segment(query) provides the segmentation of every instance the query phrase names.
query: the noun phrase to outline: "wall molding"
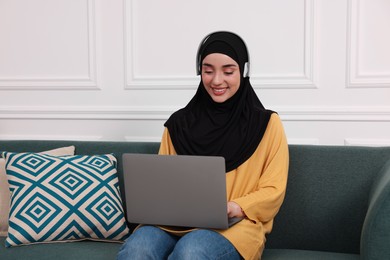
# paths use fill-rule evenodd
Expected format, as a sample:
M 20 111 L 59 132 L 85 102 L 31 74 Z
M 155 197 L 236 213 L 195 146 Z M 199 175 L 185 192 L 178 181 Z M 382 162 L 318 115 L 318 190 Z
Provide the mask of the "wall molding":
M 122 107 L 113 106 L 107 107 L 101 107 L 97 106 L 91 107 L 62 107 L 42 106 L 38 107 L 10 106 L 0 106 L 0 119 L 39 119 L 44 120 L 48 119 L 69 120 L 140 120 L 144 121 L 151 120 L 167 120 L 171 114 L 180 107 L 168 107 L 164 106 L 156 107 L 134 107 L 130 106 Z M 350 121 L 355 122 L 390 122 L 390 106 L 385 107 L 293 107 L 274 107 L 273 110 L 277 111 L 283 121 L 329 121 L 338 122 L 336 121 L 346 122 Z
M 316 83 L 316 72 L 317 68 L 315 65 L 315 37 L 316 17 L 314 0 L 304 0 L 304 63 L 302 75 L 294 75 L 282 74 L 277 76 L 273 75 L 251 75 L 251 80 L 252 84 L 255 89 L 313 89 L 317 88 Z M 185 76 L 181 75 L 164 77 L 158 76 L 142 76 L 136 75 L 134 68 L 135 66 L 132 53 L 136 53 L 136 46 L 134 42 L 135 36 L 135 20 L 133 1 L 124 0 L 124 41 L 125 63 L 125 90 L 134 90 L 138 89 L 147 90 L 156 89 L 160 90 L 185 89 L 195 89 L 198 85 L 199 81 L 199 77 L 193 76 Z
M 349 146 L 373 146 L 377 147 L 384 146 L 390 146 L 390 139 L 373 139 L 375 138 L 370 139 L 362 138 L 358 139 L 348 138 L 344 140 L 344 145 Z
M 360 27 L 359 20 L 361 4 L 361 0 L 348 0 L 348 11 L 347 34 L 347 59 L 346 70 L 347 74 L 346 77 L 347 83 L 346 81 L 347 88 L 390 88 L 390 73 L 378 73 L 374 75 L 363 71 L 359 70 L 359 52 L 360 46 L 359 39 Z
M 95 0 L 86 0 L 87 4 L 87 15 L 86 13 L 88 28 L 88 74 L 84 77 L 74 77 L 70 76 L 62 77 L 28 77 L 8 78 L 4 77 L 0 78 L 0 90 L 99 90 L 97 79 L 96 42 L 96 17 Z
M 339 122 L 337 121 L 346 122 L 390 122 L 390 107 L 354 107 L 350 106 L 340 107 L 335 106 L 333 107 L 316 107 L 278 107 L 272 108 L 277 111 L 283 121 L 328 121 Z
M 130 107 L 99 107 L 95 106 L 91 107 L 47 107 L 43 106 L 39 107 L 24 107 L 21 106 L 17 107 L 0 107 L 0 119 L 42 119 L 81 120 L 166 120 L 174 110 L 166 107 Z
M 159 136 L 152 137 L 136 136 L 126 136 L 124 137 L 125 141 L 134 142 L 161 142 L 161 135 Z
M 83 141 L 99 141 L 103 140 L 103 136 L 83 135 L 34 135 L 32 134 L 26 135 L 22 134 L 24 135 L 0 135 L 0 140 L 67 140 L 78 141 L 76 140 Z
M 309 145 L 318 145 L 320 144 L 320 140 L 317 138 L 288 138 L 287 142 L 289 143 L 287 144 L 292 144 Z

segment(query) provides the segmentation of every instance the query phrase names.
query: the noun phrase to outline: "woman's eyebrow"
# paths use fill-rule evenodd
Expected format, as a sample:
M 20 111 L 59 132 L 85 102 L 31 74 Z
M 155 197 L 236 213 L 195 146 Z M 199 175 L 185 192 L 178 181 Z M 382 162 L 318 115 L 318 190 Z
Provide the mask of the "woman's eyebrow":
M 233 64 L 228 64 L 221 66 L 224 68 L 234 67 L 237 67 L 237 65 Z
M 213 65 L 207 63 L 203 63 L 202 66 L 213 67 Z
M 236 67 L 238 66 L 235 64 L 226 64 L 222 66 L 223 68 Z M 202 66 L 211 67 L 215 67 L 211 64 L 207 63 L 203 63 Z

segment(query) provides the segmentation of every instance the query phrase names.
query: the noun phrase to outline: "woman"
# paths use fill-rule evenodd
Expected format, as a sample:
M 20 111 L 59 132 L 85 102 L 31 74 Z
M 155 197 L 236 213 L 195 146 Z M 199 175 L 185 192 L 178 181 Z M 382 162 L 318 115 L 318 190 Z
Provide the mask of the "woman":
M 175 112 L 166 122 L 159 153 L 172 155 L 176 154 L 193 155 L 216 155 L 225 157 L 228 202 L 227 203 L 228 217 L 245 217 L 242 221 L 226 230 L 185 229 L 181 228 L 167 227 L 141 226 L 132 234 L 122 247 L 118 255 L 118 259 L 174 259 L 259 259 L 265 246 L 265 235 L 271 231 L 274 219 L 284 199 L 288 169 L 288 148 L 282 124 L 278 114 L 265 109 L 253 90 L 249 80 L 249 56 L 244 42 L 238 35 L 228 32 L 216 32 L 207 36 L 202 42 L 197 55 L 197 69 L 202 78 L 195 95 L 186 107 Z

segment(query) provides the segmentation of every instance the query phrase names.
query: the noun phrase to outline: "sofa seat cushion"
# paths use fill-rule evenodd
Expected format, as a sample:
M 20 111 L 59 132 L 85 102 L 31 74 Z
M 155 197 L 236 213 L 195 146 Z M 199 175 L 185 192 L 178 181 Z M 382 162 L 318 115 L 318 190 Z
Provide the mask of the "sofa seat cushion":
M 335 253 L 333 252 L 313 251 L 305 250 L 283 249 L 265 249 L 263 253 L 262 260 L 282 260 L 286 259 L 291 260 L 356 260 L 360 259 L 360 255 L 355 254 Z
M 89 260 L 99 260 L 116 259 L 116 256 L 122 244 L 118 243 L 109 243 L 90 241 L 83 241 L 64 243 L 38 244 L 31 246 L 23 246 L 7 248 L 4 245 L 6 237 L 0 237 L 0 259 L 29 259 L 52 260 L 52 259 L 59 260 L 80 259 Z

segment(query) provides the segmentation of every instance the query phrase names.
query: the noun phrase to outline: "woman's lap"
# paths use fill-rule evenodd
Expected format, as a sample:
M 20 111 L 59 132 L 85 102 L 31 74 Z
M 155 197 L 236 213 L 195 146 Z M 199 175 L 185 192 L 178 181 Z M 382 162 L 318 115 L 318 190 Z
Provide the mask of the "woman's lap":
M 191 232 L 182 237 L 177 243 L 174 250 L 170 256 L 170 259 L 241 259 L 237 251 L 234 247 L 228 240 L 218 233 L 214 231 L 208 230 L 204 230 L 200 229 Z
M 142 226 L 133 233 L 125 242 L 122 246 L 118 254 L 118 260 L 133 259 L 166 259 L 173 249 L 177 241 L 177 238 L 158 228 L 153 226 Z
M 210 259 L 242 259 L 232 244 L 225 238 L 217 232 L 209 230 L 195 230 L 181 237 L 174 236 L 156 227 L 150 226 L 143 226 L 138 229 L 128 238 L 118 254 L 118 260 L 131 259 Z

